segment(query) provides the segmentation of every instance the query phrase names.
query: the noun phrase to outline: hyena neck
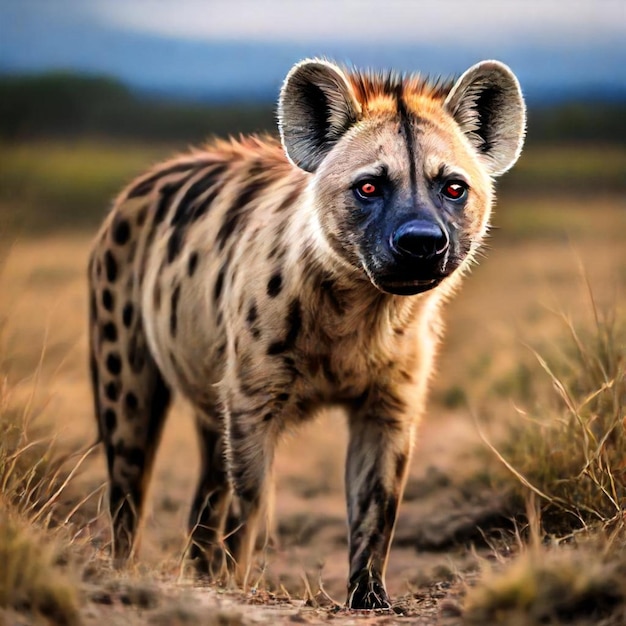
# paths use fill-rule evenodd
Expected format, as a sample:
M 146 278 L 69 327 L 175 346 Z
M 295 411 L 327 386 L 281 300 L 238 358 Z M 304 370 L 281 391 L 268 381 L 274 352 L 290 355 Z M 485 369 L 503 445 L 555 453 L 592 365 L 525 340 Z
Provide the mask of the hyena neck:
M 298 278 L 296 283 L 299 289 L 311 295 L 308 306 L 312 315 L 325 322 L 324 326 L 332 329 L 332 334 L 338 337 L 352 335 L 357 332 L 375 339 L 379 334 L 398 333 L 418 324 L 423 312 L 429 308 L 433 298 L 438 299 L 437 293 L 432 292 L 411 296 L 398 296 L 382 292 L 371 282 L 364 270 L 354 267 L 339 257 L 324 238 L 316 216 L 304 198 L 293 214 L 291 223 L 286 235 L 292 241 L 300 241 L 299 245 L 291 246 L 289 261 L 291 275 Z

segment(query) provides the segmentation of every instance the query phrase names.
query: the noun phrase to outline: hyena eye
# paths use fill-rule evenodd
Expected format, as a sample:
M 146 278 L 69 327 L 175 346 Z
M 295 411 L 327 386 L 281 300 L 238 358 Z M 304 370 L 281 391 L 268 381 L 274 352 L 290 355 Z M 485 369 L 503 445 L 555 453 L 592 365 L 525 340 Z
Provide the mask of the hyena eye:
M 355 195 L 360 199 L 365 200 L 382 196 L 382 185 L 380 181 L 373 179 L 367 179 L 359 182 L 355 185 L 354 190 Z
M 465 199 L 468 192 L 468 188 L 467 184 L 461 181 L 456 180 L 454 181 L 450 181 L 445 183 L 442 189 L 442 194 L 447 198 L 454 201 L 461 201 Z

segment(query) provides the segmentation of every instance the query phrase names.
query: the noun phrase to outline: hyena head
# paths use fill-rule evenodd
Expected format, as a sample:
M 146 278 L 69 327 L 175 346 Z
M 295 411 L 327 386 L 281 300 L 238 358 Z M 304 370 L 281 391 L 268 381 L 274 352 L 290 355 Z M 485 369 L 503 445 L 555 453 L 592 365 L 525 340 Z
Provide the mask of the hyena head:
M 431 289 L 469 261 L 486 233 L 492 202 L 492 178 L 508 170 L 520 155 L 525 129 L 525 107 L 517 79 L 504 64 L 487 60 L 468 69 L 455 84 L 429 83 L 416 76 L 378 75 L 347 72 L 324 60 L 307 60 L 294 66 L 284 82 L 279 103 L 279 125 L 285 152 L 295 165 L 312 175 L 310 188 L 319 233 L 329 252 L 344 264 L 367 276 L 378 289 L 391 294 L 410 295 Z

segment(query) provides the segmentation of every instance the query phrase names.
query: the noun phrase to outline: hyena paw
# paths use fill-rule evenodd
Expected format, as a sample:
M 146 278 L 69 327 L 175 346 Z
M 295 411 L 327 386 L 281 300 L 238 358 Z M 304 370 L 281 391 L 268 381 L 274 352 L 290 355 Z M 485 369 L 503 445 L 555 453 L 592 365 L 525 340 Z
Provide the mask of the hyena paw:
M 347 604 L 349 609 L 362 610 L 378 610 L 391 608 L 391 603 L 386 591 L 380 579 L 367 572 L 350 581 Z

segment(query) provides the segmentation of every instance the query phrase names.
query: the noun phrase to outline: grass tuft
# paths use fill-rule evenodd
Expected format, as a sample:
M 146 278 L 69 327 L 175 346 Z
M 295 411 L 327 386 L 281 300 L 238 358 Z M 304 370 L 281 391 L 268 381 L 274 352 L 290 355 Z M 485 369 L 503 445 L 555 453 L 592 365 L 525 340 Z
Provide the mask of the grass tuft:
M 79 623 L 77 587 L 62 573 L 59 563 L 60 551 L 51 540 L 24 523 L 20 516 L 11 513 L 9 504 L 3 501 L 0 505 L 0 570 L 0 606 L 22 612 L 26 612 L 46 618 L 50 623 L 62 626 L 71 626 Z
M 18 613 L 31 615 L 38 621 L 61 626 L 72 626 L 80 623 L 78 590 L 76 582 L 68 574 L 72 569 L 68 562 L 72 560 L 69 554 L 70 541 L 61 528 L 54 532 L 50 528 L 56 523 L 55 516 L 58 497 L 73 473 L 64 470 L 64 460 L 58 453 L 53 439 L 40 427 L 34 426 L 32 401 L 18 401 L 11 397 L 11 388 L 4 373 L 4 363 L 0 362 L 0 607 Z
M 578 328 L 568 318 L 562 317 L 565 334 L 541 354 L 534 352 L 538 371 L 531 378 L 534 390 L 524 389 L 525 400 L 533 403 L 529 409 L 521 410 L 505 441 L 494 451 L 514 477 L 513 488 L 522 503 L 531 490 L 543 500 L 542 520 L 548 532 L 565 533 L 591 524 L 620 520 L 626 499 L 626 338 L 626 327 L 617 323 L 614 313 L 601 314 L 597 311 L 592 297 L 594 320 L 589 328 Z
M 626 562 L 623 545 L 615 546 L 616 540 L 604 545 L 595 540 L 588 544 L 547 548 L 537 544 L 523 550 L 522 554 L 507 564 L 503 570 L 487 569 L 479 583 L 468 591 L 464 605 L 464 624 L 500 624 L 515 625 L 577 623 L 597 623 L 601 619 L 607 619 L 606 624 L 622 624 L 626 609 Z

